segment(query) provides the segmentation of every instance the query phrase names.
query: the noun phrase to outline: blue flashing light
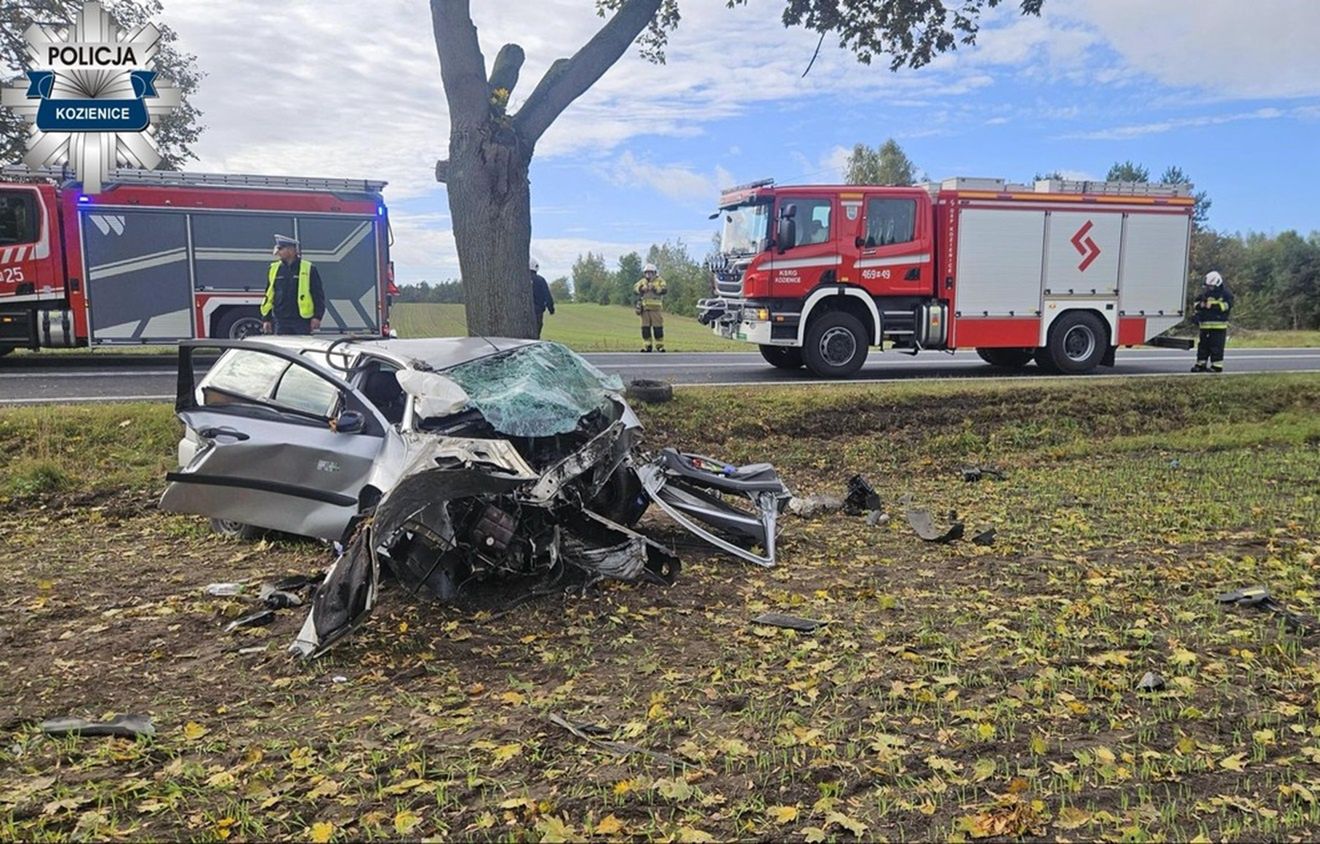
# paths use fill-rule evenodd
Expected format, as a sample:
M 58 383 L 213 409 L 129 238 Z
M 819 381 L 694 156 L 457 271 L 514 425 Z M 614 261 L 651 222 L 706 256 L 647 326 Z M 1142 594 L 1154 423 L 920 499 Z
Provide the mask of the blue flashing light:
M 384 206 L 378 206 L 378 216 L 384 216 L 386 210 Z
M 79 196 L 77 201 L 80 203 L 87 203 L 91 202 L 91 198 L 88 196 L 82 195 L 84 196 Z

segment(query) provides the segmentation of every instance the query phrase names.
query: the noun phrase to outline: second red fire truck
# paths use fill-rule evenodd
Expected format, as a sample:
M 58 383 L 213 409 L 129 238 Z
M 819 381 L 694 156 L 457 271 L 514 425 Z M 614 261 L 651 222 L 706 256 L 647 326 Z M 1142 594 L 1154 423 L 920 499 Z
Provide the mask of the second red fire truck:
M 805 366 L 819 377 L 847 377 L 862 367 L 872 346 L 908 352 L 973 348 L 989 363 L 1009 369 L 1035 363 L 1048 371 L 1079 374 L 1113 362 L 1116 347 L 1147 343 L 1183 319 L 1193 204 L 1189 185 L 1041 180 L 1028 187 L 994 179 L 959 178 L 917 187 L 825 186 L 776 186 L 769 180 L 731 188 L 720 197 L 721 249 L 712 266 L 717 296 L 699 302 L 699 318 L 722 336 L 757 344 L 768 363 L 787 370 Z
M 392 287 L 387 210 L 381 195 L 384 181 L 122 170 L 113 171 L 100 194 L 89 196 L 62 168 L 0 168 L 0 355 L 15 348 L 136 345 L 209 337 L 238 338 L 261 329 L 259 306 L 266 290 L 274 233 L 299 238 L 303 255 L 318 267 L 326 296 L 325 333 L 387 334 L 389 298 Z

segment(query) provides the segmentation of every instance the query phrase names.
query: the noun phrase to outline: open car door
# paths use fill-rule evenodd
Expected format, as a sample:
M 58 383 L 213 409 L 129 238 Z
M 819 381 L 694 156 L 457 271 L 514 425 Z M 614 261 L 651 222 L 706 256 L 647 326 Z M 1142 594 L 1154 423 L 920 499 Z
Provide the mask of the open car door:
M 187 341 L 180 344 L 176 410 L 187 431 L 180 449 L 180 469 L 169 473 L 160 506 L 164 511 L 195 514 L 323 539 L 341 539 L 361 508 L 361 493 L 374 464 L 386 445 L 387 423 L 370 403 L 343 379 L 313 364 L 296 351 L 240 341 Z M 225 352 L 200 382 L 194 378 L 193 355 L 198 348 L 219 348 Z

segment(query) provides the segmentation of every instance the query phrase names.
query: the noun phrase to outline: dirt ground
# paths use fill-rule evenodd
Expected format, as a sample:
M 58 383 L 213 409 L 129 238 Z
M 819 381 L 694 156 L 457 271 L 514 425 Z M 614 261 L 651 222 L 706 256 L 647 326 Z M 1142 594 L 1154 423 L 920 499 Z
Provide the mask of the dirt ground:
M 726 409 L 712 398 L 651 413 L 650 434 L 704 452 L 769 451 L 797 493 L 842 492 L 847 476 L 861 470 L 883 495 L 888 524 L 837 514 L 784 521 L 778 568 L 765 570 L 703 550 L 654 513 L 644 523 L 681 554 L 684 569 L 673 588 L 615 583 L 511 605 L 515 595 L 489 591 L 466 609 L 419 604 L 390 586 L 367 625 L 318 662 L 293 664 L 284 652 L 304 618 L 301 608 L 281 611 L 272 625 L 224 634 L 224 624 L 254 607 L 257 586 L 286 575 L 318 573 L 331 559 L 322 545 L 289 540 L 243 543 L 212 535 L 202 519 L 159 514 L 151 488 L 28 500 L 0 517 L 0 838 L 265 839 L 457 838 L 540 840 L 646 837 L 693 841 L 1036 837 L 1135 841 L 1197 838 L 1313 840 L 1320 831 L 1319 627 L 1294 629 L 1275 613 L 1217 605 L 1216 593 L 1261 582 L 1312 625 L 1316 606 L 1320 385 L 1266 398 L 1212 436 L 1188 416 L 1177 431 L 1156 419 L 1103 420 L 1083 397 L 1069 414 L 1011 397 L 969 396 L 926 414 L 881 397 L 846 398 L 816 423 L 768 418 L 759 445 L 720 430 Z M 42 737 L 36 722 L 55 715 L 102 716 L 149 713 L 158 731 L 153 740 Z M 946 524 L 953 509 L 971 534 L 994 526 L 994 545 L 922 543 L 905 523 L 902 494 Z M 780 611 L 829 622 L 812 634 L 751 624 L 761 612 Z M 960 467 L 992 461 L 1006 478 L 964 483 Z M 243 581 L 248 594 L 217 599 L 203 590 L 214 581 Z M 1140 694 L 1133 686 L 1149 670 L 1165 678 L 1164 690 Z

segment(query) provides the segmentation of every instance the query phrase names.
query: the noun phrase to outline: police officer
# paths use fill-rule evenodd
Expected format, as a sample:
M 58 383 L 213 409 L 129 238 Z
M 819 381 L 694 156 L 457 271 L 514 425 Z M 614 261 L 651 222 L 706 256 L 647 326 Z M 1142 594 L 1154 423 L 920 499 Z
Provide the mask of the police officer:
M 1235 298 L 1218 271 L 1211 271 L 1206 275 L 1203 288 L 1194 304 L 1194 319 L 1200 328 L 1196 364 L 1192 367 L 1192 371 L 1222 372 L 1229 315 Z
M 276 234 L 274 252 L 279 259 L 269 265 L 267 290 L 260 311 L 263 318 L 262 332 L 284 335 L 308 335 L 319 329 L 325 308 L 325 301 L 321 278 L 312 263 L 300 257 L 298 240 Z
M 648 263 L 644 266 L 643 277 L 634 285 L 635 311 L 641 318 L 641 332 L 644 343 L 641 352 L 649 352 L 653 350 L 652 339 L 654 335 L 654 350 L 664 353 L 663 298 L 667 292 L 666 282 L 658 276 L 658 272 L 654 263 Z
M 533 305 L 537 330 L 536 337 L 540 338 L 543 327 L 544 315 L 546 311 L 553 315 L 555 311 L 555 303 L 547 281 L 539 273 L 539 262 L 533 258 L 529 261 L 529 267 L 532 287 Z

